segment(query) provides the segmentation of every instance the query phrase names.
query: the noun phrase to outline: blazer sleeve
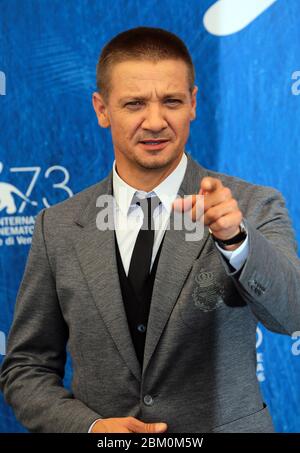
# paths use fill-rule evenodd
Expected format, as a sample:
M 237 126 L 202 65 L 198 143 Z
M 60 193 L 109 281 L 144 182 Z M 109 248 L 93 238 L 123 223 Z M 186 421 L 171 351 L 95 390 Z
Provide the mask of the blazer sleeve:
M 47 254 L 43 232 L 43 218 L 45 209 L 37 215 L 32 242 L 23 278 L 18 292 L 13 323 L 9 335 L 7 349 L 7 354 L 2 365 L 0 383 L 6 402 L 11 405 L 19 421 L 29 430 L 33 432 L 87 432 L 92 422 L 102 417 L 77 399 L 64 387 L 62 382 L 66 358 L 66 345 L 68 337 L 68 329 L 61 312 L 56 291 L 55 283 L 50 266 Z
M 241 296 L 248 304 L 256 318 L 267 328 L 272 331 L 289 335 L 300 330 L 300 263 L 297 253 L 297 245 L 294 232 L 284 199 L 280 192 L 275 189 L 264 187 L 251 196 L 251 201 L 245 210 L 244 220 L 248 229 L 249 241 L 249 253 L 246 261 L 241 270 L 236 271 L 229 264 L 225 257 L 219 255 L 228 275 L 232 277 L 236 287 Z

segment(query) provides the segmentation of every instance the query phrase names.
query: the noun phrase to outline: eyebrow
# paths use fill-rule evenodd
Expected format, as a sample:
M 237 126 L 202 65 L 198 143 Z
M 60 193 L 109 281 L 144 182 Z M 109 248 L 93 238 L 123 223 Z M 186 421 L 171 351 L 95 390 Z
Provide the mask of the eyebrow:
M 122 103 L 126 101 L 134 99 L 134 100 L 141 101 L 145 101 L 149 99 L 150 98 L 146 96 L 134 95 L 131 94 L 120 99 L 119 102 Z M 186 94 L 178 92 L 174 92 L 172 93 L 168 93 L 163 95 L 160 99 L 175 98 L 181 98 L 186 99 Z

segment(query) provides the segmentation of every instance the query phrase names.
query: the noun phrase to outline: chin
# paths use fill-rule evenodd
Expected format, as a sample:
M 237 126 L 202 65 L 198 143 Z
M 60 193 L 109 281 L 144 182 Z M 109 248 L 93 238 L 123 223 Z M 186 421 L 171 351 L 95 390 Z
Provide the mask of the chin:
M 174 159 L 169 159 L 158 157 L 152 157 L 151 155 L 151 157 L 144 159 L 137 159 L 137 163 L 143 168 L 148 169 L 159 169 L 164 168 L 170 164 L 173 160 Z
M 142 156 L 140 155 L 136 156 L 136 161 L 142 168 L 155 170 L 156 169 L 162 169 L 168 166 L 172 163 L 178 158 L 178 155 L 166 155 L 162 152 L 150 152 L 147 157 Z

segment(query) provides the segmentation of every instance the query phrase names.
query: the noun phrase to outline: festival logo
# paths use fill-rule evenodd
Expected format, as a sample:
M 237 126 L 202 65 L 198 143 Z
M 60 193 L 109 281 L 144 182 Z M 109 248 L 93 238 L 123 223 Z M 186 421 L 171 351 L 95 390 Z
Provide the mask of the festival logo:
M 0 96 L 2 96 L 6 95 L 6 77 L 4 72 L 2 71 L 0 71 Z
M 6 340 L 5 333 L 2 331 L 0 331 L 0 355 L 3 355 L 3 357 L 6 353 Z
M 264 367 L 264 363 L 263 352 L 260 351 L 260 348 L 263 342 L 263 333 L 260 327 L 258 325 L 257 327 L 256 333 L 257 337 L 256 343 L 257 357 L 257 367 L 256 372 L 257 378 L 259 382 L 263 382 L 266 380 Z
M 267 9 L 274 4 L 276 0 L 218 0 L 207 10 L 203 18 L 203 24 L 207 31 L 212 34 L 218 36 L 225 36 L 233 34 L 245 28 L 262 14 Z
M 52 190 L 57 191 L 63 191 L 62 197 L 64 198 L 73 196 L 73 192 L 68 185 L 70 177 L 68 170 L 64 167 L 57 165 L 49 167 L 42 175 L 42 168 L 37 166 L 33 167 L 14 167 L 10 168 L 10 173 L 20 176 L 21 174 L 28 183 L 28 175 L 30 175 L 29 182 L 25 190 L 21 190 L 16 184 L 3 180 L 1 176 L 4 166 L 0 161 L 0 246 L 27 245 L 31 243 L 35 220 L 35 216 L 41 209 L 49 207 L 50 203 L 46 196 L 42 197 L 41 202 L 38 203 L 37 200 L 33 199 L 32 193 L 41 177 L 54 181 L 51 185 Z M 36 207 L 34 215 L 31 208 L 29 212 L 29 207 Z
M 300 95 L 300 71 L 294 71 L 291 76 L 292 80 L 295 80 L 295 82 L 293 82 L 291 87 L 291 91 L 294 96 L 296 96 Z
M 293 332 L 291 338 L 293 341 L 293 342 L 292 346 L 291 351 L 294 356 L 296 356 L 300 355 L 300 331 Z

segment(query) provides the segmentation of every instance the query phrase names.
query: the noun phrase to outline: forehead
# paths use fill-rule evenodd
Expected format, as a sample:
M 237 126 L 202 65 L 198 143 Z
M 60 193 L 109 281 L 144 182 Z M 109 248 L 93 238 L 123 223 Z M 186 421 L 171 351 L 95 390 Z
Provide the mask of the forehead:
M 130 94 L 143 91 L 152 87 L 161 90 L 179 90 L 188 91 L 188 68 L 185 62 L 181 60 L 164 60 L 156 62 L 146 61 L 129 60 L 124 62 L 118 63 L 113 66 L 111 72 L 111 94 Z

